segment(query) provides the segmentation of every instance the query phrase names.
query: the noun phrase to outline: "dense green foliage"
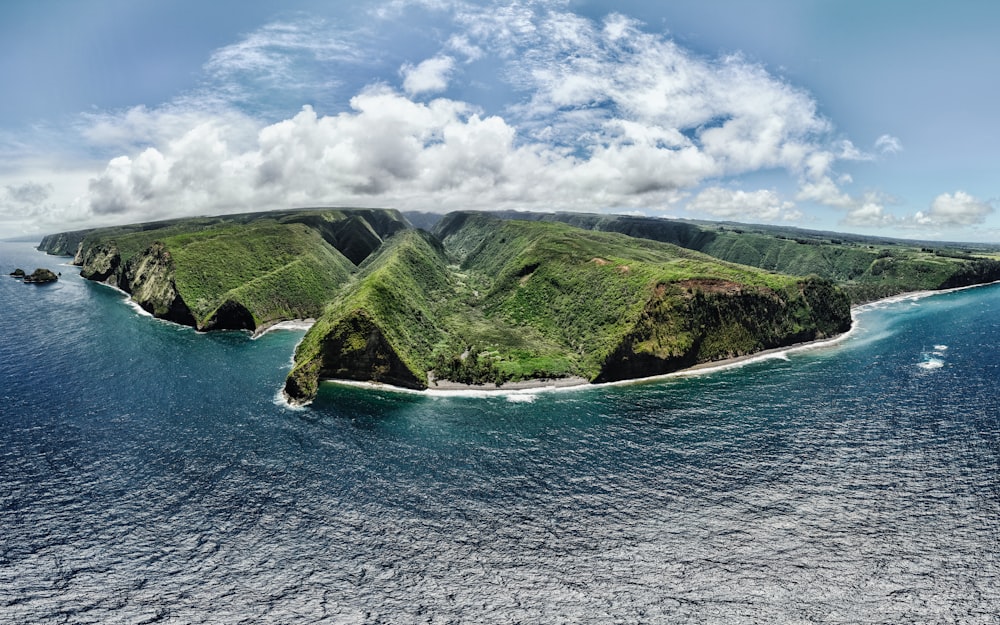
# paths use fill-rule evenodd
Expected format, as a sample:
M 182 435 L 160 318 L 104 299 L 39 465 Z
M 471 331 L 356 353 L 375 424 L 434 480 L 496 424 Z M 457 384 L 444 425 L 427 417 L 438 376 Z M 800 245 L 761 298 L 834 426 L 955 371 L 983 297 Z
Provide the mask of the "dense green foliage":
M 398 211 L 371 209 L 304 209 L 158 222 L 53 235 L 40 246 L 50 252 L 76 253 L 84 276 L 119 286 L 154 315 L 203 328 L 258 328 L 283 319 L 320 317 L 298 347 L 285 394 L 301 402 L 313 397 L 322 378 L 373 380 L 420 388 L 446 381 L 478 385 L 575 376 L 594 381 L 640 377 L 834 335 L 850 327 L 850 304 L 907 291 L 961 286 L 1000 279 L 1000 259 L 978 247 L 921 244 L 766 226 L 703 223 L 626 216 L 567 213 L 499 215 L 469 212 L 450 213 L 439 220 L 418 214 L 420 223 L 433 224 L 435 235 L 412 229 Z
M 801 280 L 724 262 L 677 246 L 638 239 L 612 233 L 584 231 L 558 223 L 501 222 L 482 214 L 463 217 L 460 224 L 442 223 L 445 245 L 466 272 L 480 276 L 484 292 L 478 305 L 493 325 L 532 331 L 556 349 L 560 362 L 540 371 L 534 367 L 545 362 L 545 355 L 524 350 L 507 354 L 502 343 L 482 346 L 495 355 L 496 367 L 514 378 L 572 373 L 591 379 L 600 376 L 614 353 L 626 342 L 635 338 L 637 324 L 650 318 L 650 305 L 692 316 L 695 335 L 704 327 L 687 302 L 707 291 L 723 291 L 727 297 L 739 295 L 739 299 L 759 297 L 775 303 L 778 308 L 761 321 L 770 324 L 777 314 L 782 319 L 788 303 L 800 300 Z M 777 339 L 762 338 L 747 349 L 704 351 L 705 359 L 714 359 L 782 342 L 786 336 L 805 334 L 816 329 L 807 313 L 806 325 L 797 324 L 790 318 Z M 668 345 L 650 353 L 686 351 L 694 344 L 690 336 L 658 334 Z M 533 364 L 528 370 L 521 363 L 526 360 Z M 744 324 L 740 314 L 733 318 Z M 846 314 L 846 302 L 839 314 Z
M 166 221 L 91 230 L 48 239 L 52 245 L 64 245 L 67 239 L 82 237 L 81 253 L 78 258 L 84 277 L 108 282 L 131 293 L 138 303 L 155 315 L 204 328 L 259 328 L 280 320 L 318 316 L 355 269 L 355 264 L 335 248 L 338 244 L 359 263 L 382 244 L 382 237 L 408 227 L 398 211 L 367 209 L 309 209 Z
M 910 291 L 939 289 L 1000 279 L 1000 270 L 992 256 L 997 252 L 997 247 L 967 244 L 925 243 L 838 233 L 819 232 L 787 227 L 698 222 L 633 216 L 568 213 L 508 213 L 502 215 L 507 218 L 562 222 L 586 229 L 622 233 L 634 237 L 671 243 L 727 261 L 797 276 L 817 275 L 834 281 L 841 285 L 855 304 Z M 437 224 L 435 231 L 442 235 L 467 213 L 453 213 Z
M 388 381 L 390 371 L 397 380 L 402 377 L 408 386 L 425 387 L 434 347 L 445 338 L 439 323 L 440 311 L 447 308 L 453 296 L 452 280 L 440 252 L 422 232 L 408 230 L 390 238 L 384 246 L 361 266 L 356 277 L 329 306 L 300 344 L 296 353 L 296 367 L 290 376 L 303 388 L 313 384 L 308 377 L 334 375 L 351 379 L 372 379 Z
M 163 242 L 173 256 L 177 289 L 200 325 L 206 325 L 225 302 L 237 302 L 253 316 L 255 327 L 275 320 L 316 316 L 349 276 L 353 267 L 341 254 L 324 242 L 318 233 L 301 224 L 281 224 L 260 221 L 244 226 L 226 226 L 166 237 Z
M 397 234 L 364 264 L 301 342 L 285 392 L 297 400 L 313 395 L 319 378 L 373 379 L 420 387 L 442 380 L 472 384 L 501 384 L 508 381 L 575 376 L 593 380 L 649 375 L 703 362 L 838 333 L 849 327 L 849 301 L 827 281 L 798 279 L 724 262 L 684 248 L 613 233 L 586 231 L 561 223 L 504 221 L 481 214 L 466 214 L 442 225 L 443 246 L 426 234 L 411 231 Z

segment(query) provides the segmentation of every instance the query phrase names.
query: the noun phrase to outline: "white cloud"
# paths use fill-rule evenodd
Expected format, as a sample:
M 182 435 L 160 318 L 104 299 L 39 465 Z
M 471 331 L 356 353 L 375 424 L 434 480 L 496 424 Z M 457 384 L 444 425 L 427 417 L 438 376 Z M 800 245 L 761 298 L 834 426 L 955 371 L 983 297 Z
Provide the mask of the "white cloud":
M 902 151 L 902 145 L 899 139 L 893 136 L 887 134 L 883 134 L 875 141 L 875 149 L 884 154 L 894 154 Z
M 840 152 L 838 157 L 843 160 L 868 161 L 874 159 L 874 156 L 859 149 L 849 140 L 842 140 L 840 143 Z
M 799 220 L 803 216 L 795 207 L 794 203 L 782 200 L 774 190 L 743 191 L 714 187 L 710 187 L 702 191 L 686 205 L 688 210 L 697 213 L 702 213 L 725 219 L 775 221 L 781 220 L 792 221 Z
M 206 89 L 157 108 L 142 107 L 84 117 L 81 135 L 109 156 L 76 205 L 88 215 L 138 219 L 314 204 L 356 203 L 429 210 L 471 207 L 577 210 L 631 209 L 668 210 L 701 184 L 748 172 L 783 170 L 800 185 L 795 199 L 858 211 L 863 203 L 839 188 L 851 180 L 834 172 L 837 161 L 868 158 L 849 141 L 831 138 L 832 125 L 818 113 L 814 98 L 737 54 L 715 59 L 698 56 L 625 16 L 614 14 L 599 23 L 567 12 L 563 2 L 515 2 L 487 7 L 447 0 L 401 0 L 377 15 L 379 19 L 398 19 L 413 7 L 449 15 L 453 22 L 437 35 L 443 49 L 417 65 L 390 63 L 387 76 L 375 75 L 332 107 L 297 105 L 298 114 L 277 117 L 240 107 L 263 87 L 267 100 L 281 90 L 327 90 L 338 70 L 371 67 L 373 52 L 363 38 L 311 19 L 269 25 L 216 52 L 205 66 L 210 82 Z M 712 185 L 688 203 L 688 209 L 719 217 L 761 220 L 798 219 L 802 213 L 772 190 L 741 191 Z M 488 112 L 468 102 L 432 97 L 462 80 L 478 81 L 475 71 L 486 65 L 516 92 L 507 107 Z
M 856 205 L 857 201 L 848 194 L 842 191 L 838 185 L 828 176 L 822 176 L 812 181 L 803 181 L 795 198 L 799 201 L 810 201 L 826 206 L 838 208 L 850 208 Z
M 897 222 L 897 220 L 893 215 L 886 213 L 884 205 L 874 196 L 868 196 L 863 198 L 850 208 L 843 223 L 853 226 L 872 227 L 884 226 Z
M 885 204 L 894 200 L 881 194 L 871 192 L 853 200 L 853 204 L 849 207 L 843 223 L 848 225 L 870 227 L 894 226 L 908 229 L 933 230 L 944 228 L 967 227 L 985 223 L 987 217 L 995 212 L 993 206 L 962 191 L 951 194 L 945 193 L 936 197 L 927 211 L 919 211 L 912 215 L 896 216 L 886 211 Z
M 454 58 L 447 56 L 437 56 L 426 60 L 415 66 L 407 64 L 402 67 L 400 72 L 404 79 L 403 86 L 406 93 L 410 96 L 447 90 L 449 77 L 454 70 Z
M 916 213 L 913 218 L 916 223 L 923 226 L 970 226 L 984 223 L 987 217 L 994 212 L 993 206 L 962 191 L 958 191 L 953 194 L 944 193 L 934 199 L 928 211 Z
M 298 18 L 300 19 L 271 23 L 251 33 L 238 42 L 221 48 L 215 51 L 205 66 L 206 71 L 215 78 L 225 82 L 239 75 L 249 75 L 287 82 L 290 72 L 303 56 L 317 61 L 328 62 L 358 63 L 364 60 L 364 54 L 355 43 L 350 35 L 333 27 L 323 20 L 318 19 Z
M 485 53 L 480 47 L 473 44 L 469 41 L 468 37 L 463 34 L 451 35 L 447 43 L 448 48 L 464 56 L 468 64 L 483 58 Z

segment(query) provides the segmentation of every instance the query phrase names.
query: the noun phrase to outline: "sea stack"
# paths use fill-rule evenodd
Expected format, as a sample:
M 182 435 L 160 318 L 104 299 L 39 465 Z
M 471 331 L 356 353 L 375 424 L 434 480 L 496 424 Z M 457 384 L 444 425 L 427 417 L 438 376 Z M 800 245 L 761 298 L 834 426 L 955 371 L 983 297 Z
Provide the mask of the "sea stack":
M 23 279 L 25 283 L 42 284 L 54 282 L 58 280 L 58 277 L 55 273 L 48 269 L 42 268 L 37 268 L 31 275 L 24 275 Z

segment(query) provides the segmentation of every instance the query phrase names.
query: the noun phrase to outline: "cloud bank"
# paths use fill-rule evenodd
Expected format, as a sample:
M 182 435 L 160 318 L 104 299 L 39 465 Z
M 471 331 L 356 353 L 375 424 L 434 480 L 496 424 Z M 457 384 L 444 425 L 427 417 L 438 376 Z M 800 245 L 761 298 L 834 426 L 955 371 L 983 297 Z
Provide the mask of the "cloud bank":
M 353 30 L 305 15 L 269 24 L 214 52 L 204 65 L 204 87 L 160 106 L 82 114 L 76 129 L 90 151 L 107 156 L 85 183 L 85 190 L 59 214 L 74 221 L 126 222 L 189 215 L 317 205 L 363 205 L 434 211 L 459 209 L 616 210 L 752 221 L 808 222 L 805 206 L 824 206 L 841 213 L 842 223 L 854 226 L 952 227 L 981 223 L 993 208 L 961 193 L 941 195 L 928 210 L 900 219 L 886 210 L 892 199 L 875 191 L 851 194 L 852 177 L 840 171 L 845 164 L 877 161 L 902 151 L 900 139 L 883 133 L 867 152 L 838 134 L 810 94 L 737 53 L 707 58 L 626 16 L 614 13 L 596 21 L 570 12 L 564 2 L 539 0 L 482 6 L 454 0 L 395 0 L 370 11 L 371 25 Z M 436 45 L 417 58 L 397 57 L 377 34 L 382 27 L 403 28 L 411 20 L 414 30 L 433 21 Z M 3 205 L 10 214 L 32 188 L 8 187 Z
M 337 40 L 313 21 L 272 24 L 215 53 L 206 65 L 207 74 L 221 86 L 213 92 L 230 103 L 207 113 L 179 102 L 158 110 L 138 108 L 117 115 L 92 117 L 83 134 L 96 143 L 132 149 L 109 160 L 102 173 L 91 180 L 78 208 L 92 214 L 135 218 L 298 205 L 359 203 L 428 210 L 507 207 L 570 210 L 617 208 L 672 209 L 704 183 L 754 172 L 780 169 L 801 180 L 804 188 L 829 184 L 832 167 L 842 149 L 830 139 L 831 124 L 819 114 L 813 98 L 738 55 L 704 59 L 621 14 L 596 22 L 545 4 L 510 4 L 496 9 L 456 3 L 445 8 L 453 29 L 434 56 L 400 65 L 398 85 L 378 80 L 360 88 L 343 111 L 324 115 L 308 104 L 293 116 L 249 130 L 253 116 L 237 113 L 249 86 L 275 82 L 294 70 L 296 55 L 337 68 L 360 61 L 355 41 Z M 772 190 L 729 193 L 713 185 L 690 200 L 689 210 L 736 219 L 793 219 L 802 215 Z M 520 98 L 494 109 L 449 95 L 452 82 L 475 80 L 476 63 L 490 63 Z

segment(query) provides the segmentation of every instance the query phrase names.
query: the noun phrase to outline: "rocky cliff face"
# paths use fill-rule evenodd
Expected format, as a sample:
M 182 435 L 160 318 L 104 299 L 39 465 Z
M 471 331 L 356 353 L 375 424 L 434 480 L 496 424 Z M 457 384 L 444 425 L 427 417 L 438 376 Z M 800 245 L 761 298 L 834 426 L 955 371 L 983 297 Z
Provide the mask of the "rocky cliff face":
M 89 247 L 82 255 L 81 277 L 108 284 L 129 293 L 134 301 L 154 316 L 186 325 L 195 326 L 196 322 L 190 310 L 178 293 L 174 278 L 174 266 L 169 252 L 162 243 L 156 242 L 144 251 L 122 262 L 120 251 L 113 241 Z
M 851 323 L 849 298 L 827 280 L 808 280 L 801 282 L 797 293 L 783 293 L 716 280 L 699 280 L 659 286 L 646 304 L 640 320 L 619 346 L 606 360 L 595 382 L 605 382 L 661 375 L 700 364 L 753 354 L 761 351 L 831 337 L 849 330 Z
M 81 275 L 85 279 L 106 283 L 116 287 L 120 287 L 121 277 L 120 269 L 122 264 L 120 251 L 114 241 L 92 246 L 83 253 Z
M 340 319 L 320 343 L 320 355 L 292 372 L 285 382 L 284 395 L 294 404 L 308 403 L 316 396 L 319 379 L 335 379 L 380 382 L 406 388 L 427 389 L 427 382 L 416 375 L 404 364 L 382 330 L 366 310 L 358 310 Z
M 186 325 L 195 325 L 195 319 L 188 307 L 178 293 L 174 278 L 174 266 L 169 252 L 162 243 L 156 242 L 143 252 L 131 258 L 126 262 L 119 287 L 131 294 L 133 300 L 154 316 Z
M 40 242 L 37 249 L 52 255 L 69 256 L 73 255 L 79 252 L 83 239 L 93 231 L 91 229 L 47 235 Z

